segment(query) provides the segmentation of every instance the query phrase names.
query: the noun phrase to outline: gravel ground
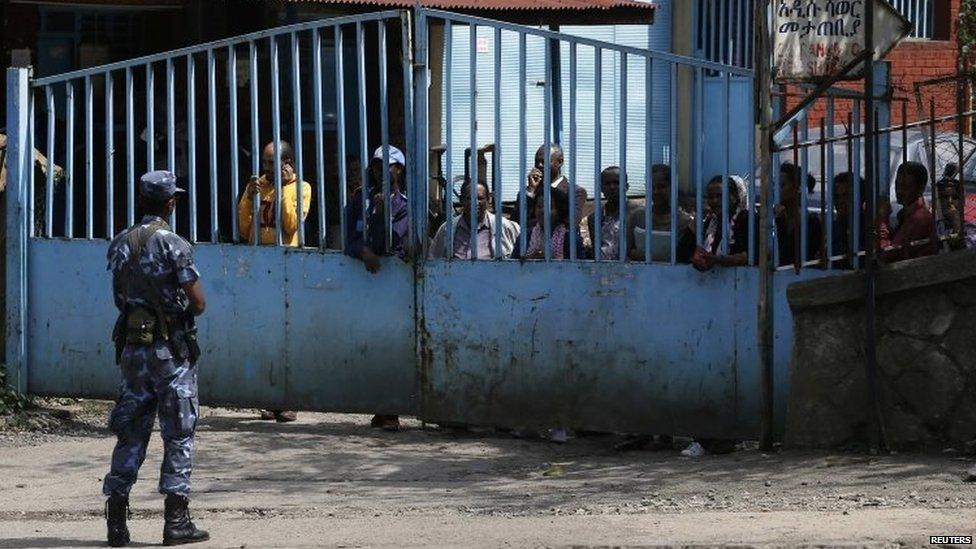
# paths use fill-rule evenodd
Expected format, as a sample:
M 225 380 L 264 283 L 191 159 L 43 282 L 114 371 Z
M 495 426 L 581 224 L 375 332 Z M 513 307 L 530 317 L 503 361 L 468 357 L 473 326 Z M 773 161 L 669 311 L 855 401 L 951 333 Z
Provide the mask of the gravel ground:
M 474 434 L 439 431 L 407 418 L 398 434 L 369 429 L 369 416 L 301 413 L 298 423 L 285 424 L 257 421 L 255 411 L 205 408 L 200 422 L 192 508 L 199 523 L 214 532 L 213 547 L 414 546 L 710 545 L 726 542 L 743 545 L 819 545 L 926 546 L 930 535 L 976 535 L 976 485 L 962 480 L 973 459 L 958 453 L 869 455 L 746 450 L 727 455 L 685 458 L 676 451 L 614 452 L 617 435 L 576 438 L 563 445 L 487 433 Z M 0 420 L 0 547 L 96 546 L 103 535 L 100 486 L 113 442 L 104 425 L 110 402 L 57 400 L 17 421 Z M 133 528 L 139 541 L 159 543 L 162 502 L 155 489 L 161 446 L 155 437 L 133 497 Z

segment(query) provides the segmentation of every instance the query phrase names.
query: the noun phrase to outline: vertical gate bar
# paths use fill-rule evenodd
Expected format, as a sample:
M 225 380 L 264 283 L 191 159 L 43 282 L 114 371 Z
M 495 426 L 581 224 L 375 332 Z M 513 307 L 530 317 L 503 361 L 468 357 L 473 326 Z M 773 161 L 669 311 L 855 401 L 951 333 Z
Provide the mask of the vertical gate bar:
M 47 126 L 47 156 L 48 168 L 46 176 L 45 205 L 45 228 L 44 235 L 49 238 L 53 237 L 53 205 L 54 183 L 55 125 L 56 118 L 54 96 L 51 86 L 47 85 L 45 88 L 46 106 L 47 116 L 46 120 Z M 107 133 L 110 137 L 111 132 Z
M 134 110 L 134 84 L 132 68 L 127 66 L 125 74 L 125 106 L 126 128 L 126 162 L 127 176 L 126 213 L 127 227 L 135 224 L 135 203 L 137 194 L 136 187 L 135 159 Z
M 570 44 L 570 105 L 569 122 L 570 126 L 569 137 L 569 157 L 572 161 L 570 168 L 569 180 L 570 184 L 569 197 L 570 203 L 569 208 L 572 213 L 576 208 L 575 199 L 578 169 L 577 148 L 577 118 L 576 114 L 577 96 L 577 43 L 573 40 Z M 577 260 L 577 232 L 574 227 L 570 227 L 569 235 L 570 241 L 570 260 Z
M 964 236 L 965 224 L 965 214 L 966 194 L 964 174 L 964 124 L 963 113 L 965 109 L 964 100 L 964 80 L 962 75 L 957 75 L 956 83 L 957 137 L 958 156 L 959 158 L 956 173 L 956 177 L 960 183 L 957 187 L 958 199 L 962 224 L 958 227 L 960 231 L 956 236 L 961 238 Z M 886 180 L 885 184 L 887 187 L 888 183 Z
M 704 14 L 701 20 L 701 25 L 699 30 L 705 59 L 714 61 L 714 56 L 711 48 L 714 41 L 712 38 L 713 28 L 712 24 L 713 18 L 712 9 L 714 0 L 701 0 L 703 8 Z M 650 253 L 648 249 L 648 254 Z
M 251 176 L 261 176 L 261 157 L 262 153 L 259 132 L 259 101 L 257 80 L 258 76 L 258 55 L 256 42 L 249 41 L 249 68 L 251 132 Z M 260 199 L 252 201 L 252 244 L 256 246 L 260 244 L 261 214 L 261 201 Z
M 526 198 L 527 175 L 526 170 L 526 77 L 526 36 L 525 32 L 519 32 L 519 147 L 520 185 L 519 192 L 520 240 L 520 257 L 525 257 L 527 246 L 527 238 L 530 228 L 526 227 L 527 223 Z
M 26 202 L 26 189 L 29 179 L 27 172 L 33 170 L 33 144 L 29 139 L 29 68 L 7 68 L 6 75 L 7 166 L 8 170 L 7 178 L 5 219 L 5 260 L 6 264 L 5 295 L 6 312 L 5 325 L 5 348 L 7 373 L 7 384 L 20 393 L 28 393 L 29 354 L 28 349 L 28 319 L 29 293 L 27 287 L 28 268 L 27 253 L 28 243 L 25 211 L 29 206 Z
M 218 192 L 217 183 L 218 179 L 217 160 L 217 141 L 216 84 L 216 63 L 213 49 L 207 49 L 207 77 L 208 99 L 208 136 L 210 191 L 210 225 L 211 229 L 210 242 L 219 243 Z
M 833 220 L 834 216 L 834 186 L 833 182 L 835 175 L 834 155 L 835 143 L 832 140 L 826 149 L 826 169 L 824 173 L 822 184 L 827 186 L 826 193 L 826 210 L 829 215 L 830 223 L 825 222 L 827 269 L 832 268 L 833 262 L 833 234 L 834 224 Z M 833 95 L 828 95 L 827 104 L 825 136 L 831 140 L 834 136 L 834 127 L 835 105 Z M 851 184 L 856 184 L 856 178 Z
M 453 117 L 453 23 L 450 19 L 444 19 L 445 45 L 445 67 L 444 71 L 445 83 L 445 112 L 446 116 L 445 133 L 445 142 L 446 146 L 445 163 L 446 184 L 443 190 L 443 203 L 446 232 L 446 256 L 449 260 L 454 258 L 454 213 L 453 150 L 453 131 L 451 122 Z
M 238 105 L 237 61 L 236 48 L 233 44 L 227 47 L 227 67 L 229 100 L 230 136 L 230 172 L 232 204 L 236 204 L 239 194 L 239 184 L 240 180 L 239 167 Z M 236 209 L 232 206 L 231 222 L 232 228 L 232 242 L 236 243 L 240 241 L 239 224 Z
M 495 214 L 495 244 L 494 248 L 496 258 L 503 258 L 501 239 L 502 223 L 502 211 L 503 179 L 500 174 L 501 162 L 500 158 L 502 149 L 501 138 L 501 127 L 502 123 L 500 102 L 501 90 L 501 51 L 502 47 L 501 28 L 495 27 L 494 74 L 494 145 L 492 173 L 493 180 L 498 182 L 497 188 L 493 188 L 491 194 L 494 198 Z M 575 67 L 571 67 L 572 72 Z M 572 77 L 575 73 L 571 72 Z
M 902 113 L 902 126 L 901 130 L 902 138 L 902 164 L 908 161 L 908 119 L 907 108 L 908 102 L 906 98 L 906 100 L 902 102 L 901 115 Z M 886 192 L 888 187 L 886 184 Z
M 412 20 L 408 12 L 401 12 L 401 50 L 404 54 L 402 63 L 403 79 L 406 152 L 410 157 L 406 188 L 401 190 L 406 193 L 411 222 L 408 226 L 409 240 L 417 258 L 426 258 L 430 242 L 426 239 L 429 207 L 429 172 L 427 96 L 428 92 L 427 79 L 427 20 L 422 10 L 418 10 L 416 19 Z M 415 67 L 418 71 L 416 80 L 414 76 Z
M 718 24 L 715 29 L 718 38 L 717 43 L 717 51 L 718 55 L 716 59 L 717 62 L 728 64 L 727 52 L 725 50 L 728 44 L 728 31 L 730 24 L 730 17 L 728 17 L 727 10 L 729 0 L 719 0 L 719 8 L 718 6 L 719 15 Z
M 696 213 L 695 221 L 696 243 L 699 247 L 703 244 L 704 236 L 704 229 L 703 225 L 704 217 L 704 194 L 707 184 L 707 177 L 704 173 L 704 126 L 703 119 L 705 114 L 704 87 L 704 72 L 701 67 L 697 67 L 695 73 L 695 91 L 696 99 L 699 103 L 699 109 L 693 109 L 696 118 L 694 140 L 695 167 Z M 724 131 L 723 125 L 723 136 L 727 135 Z
M 106 202 L 106 239 L 112 239 L 114 234 L 114 142 L 113 89 L 113 78 L 110 71 L 104 74 L 105 84 L 105 178 Z
M 736 65 L 743 67 L 748 67 L 748 57 L 743 56 L 745 46 L 749 41 L 745 39 L 745 21 L 747 17 L 749 3 L 744 0 L 737 0 L 737 31 L 735 39 L 736 49 L 740 50 L 739 61 Z
M 722 211 L 720 217 L 723 237 L 721 241 L 721 251 L 722 255 L 728 255 L 730 235 L 729 229 L 731 213 L 729 208 L 728 182 L 730 175 L 730 73 L 726 71 L 723 75 L 723 108 L 722 139 L 723 147 L 722 160 L 723 164 L 722 193 Z M 699 188 L 703 182 L 699 181 Z
M 166 63 L 166 99 L 167 105 L 166 109 L 167 115 L 167 162 L 168 168 L 172 173 L 177 173 L 176 158 L 175 111 L 175 70 L 172 58 L 167 58 Z M 175 210 L 170 216 L 169 222 L 172 230 L 177 232 Z
M 36 184 L 35 177 L 35 165 L 36 135 L 35 126 L 36 122 L 35 103 L 35 91 L 32 87 L 28 87 L 28 149 L 29 167 L 27 171 L 28 179 L 26 206 L 26 218 L 27 216 L 26 235 L 28 239 L 35 236 L 35 212 L 36 208 L 35 199 Z M 93 155 L 90 142 L 86 148 L 86 157 L 89 158 Z M 90 177 L 87 181 L 91 181 Z
M 793 170 L 790 176 L 795 177 L 800 180 L 796 182 L 798 187 L 796 192 L 800 194 L 796 203 L 795 214 L 791 226 L 793 237 L 793 264 L 795 272 L 799 273 L 802 262 L 802 232 L 799 227 L 800 221 L 800 205 L 804 184 L 802 175 L 802 171 L 799 176 L 795 175 L 799 168 L 799 124 L 794 120 L 791 125 L 793 141 L 791 146 Z
M 383 152 L 383 163 L 382 178 L 384 209 L 383 221 L 384 225 L 385 252 L 389 255 L 392 244 L 392 208 L 391 185 L 389 167 L 389 117 L 388 94 L 386 45 L 386 30 L 385 21 L 377 21 L 378 55 L 378 71 L 381 131 L 381 144 Z
M 603 213 L 600 205 L 602 189 L 602 172 L 601 168 L 602 162 L 602 89 L 603 85 L 602 64 L 603 50 L 599 47 L 594 47 L 594 54 L 594 163 L 593 167 L 595 208 L 593 213 L 594 227 L 592 238 L 594 253 L 594 261 L 602 261 L 602 221 Z
M 942 218 L 939 196 L 936 190 L 936 182 L 937 178 L 936 173 L 936 115 L 935 98 L 930 98 L 930 128 L 931 144 L 928 157 L 929 163 L 929 189 L 931 189 L 931 209 L 932 217 L 935 222 L 932 225 L 931 241 L 937 248 L 940 244 L 938 237 L 938 225 Z
M 821 176 L 820 195 L 820 216 L 822 231 L 822 240 L 820 244 L 821 264 L 822 268 L 829 268 L 830 256 L 827 249 L 828 247 L 828 234 L 832 235 L 832 231 L 829 227 L 832 223 L 832 215 L 828 219 L 826 205 L 826 189 L 828 185 L 832 187 L 833 183 L 832 177 L 828 177 L 826 166 L 826 119 L 821 116 L 820 131 L 820 172 Z
M 328 247 L 327 236 L 327 217 L 325 191 L 324 126 L 322 116 L 323 105 L 322 90 L 321 29 L 317 28 L 312 31 L 313 79 L 313 107 L 315 118 L 315 131 L 316 183 L 319 232 L 319 248 L 324 250 Z M 338 160 L 341 164 L 345 160 L 339 156 Z M 346 182 L 340 181 L 338 186 L 344 186 Z
M 544 45 L 545 62 L 544 67 L 545 72 L 544 81 L 544 122 L 543 126 L 544 138 L 543 207 L 544 205 L 543 226 L 545 260 L 550 262 L 553 253 L 551 243 L 552 228 L 551 210 L 552 198 L 551 193 L 552 175 L 551 170 L 552 150 L 552 117 L 553 113 L 552 96 L 552 64 L 550 39 L 546 37 Z
M 628 175 L 627 166 L 627 124 L 628 58 L 626 52 L 620 52 L 621 61 L 620 72 L 620 121 L 619 148 L 620 170 L 618 201 L 618 260 L 626 263 L 627 236 L 626 223 Z M 595 197 L 598 202 L 599 197 Z
M 290 37 L 291 43 L 292 91 L 294 138 L 293 149 L 294 153 L 296 194 L 297 198 L 297 211 L 298 247 L 305 248 L 305 233 L 304 188 L 303 155 L 302 108 L 300 73 L 300 59 L 299 38 L 297 32 L 292 32 Z
M 364 30 L 362 22 L 356 22 L 356 51 L 357 73 L 358 108 L 360 135 L 359 149 L 361 165 L 362 186 L 363 192 L 361 193 L 362 207 L 363 234 L 364 240 L 369 233 L 368 212 L 368 204 L 370 185 L 368 169 L 370 158 L 368 154 L 366 100 L 365 42 Z
M 849 110 L 847 118 L 846 138 L 847 170 L 852 176 L 852 202 L 854 197 L 854 189 L 860 187 L 860 174 L 855 169 L 853 141 L 853 113 Z M 854 245 L 852 243 L 852 237 L 849 233 L 845 238 L 847 242 L 848 256 L 851 260 L 852 268 L 856 268 L 855 264 L 856 256 Z M 847 221 L 848 230 L 852 227 L 854 210 L 853 207 Z
M 146 63 L 145 67 L 146 81 L 145 85 L 146 101 L 146 136 L 147 142 L 146 147 L 147 171 L 151 171 L 155 170 L 155 145 L 154 114 L 154 73 L 152 63 Z
M 186 58 L 187 68 L 187 123 L 188 145 L 188 169 L 189 221 L 189 240 L 192 244 L 197 242 L 197 206 L 196 183 L 196 123 L 195 100 L 195 62 L 192 54 L 188 54 Z
M 771 221 L 770 229 L 769 246 L 771 251 L 773 262 L 773 270 L 779 267 L 780 263 L 779 244 L 780 237 L 776 224 L 775 211 L 775 207 L 768 208 L 770 223 Z M 770 176 L 771 186 L 771 199 L 773 205 L 779 205 L 780 199 L 781 156 L 779 152 L 774 152 Z M 782 113 L 782 103 L 779 97 L 774 97 L 772 101 L 773 107 L 773 120 L 778 119 Z M 771 150 L 778 151 L 778 147 L 774 146 Z
M 645 59 L 645 141 L 645 176 L 644 181 L 645 203 L 644 213 L 645 231 L 644 237 L 645 263 L 651 263 L 652 259 L 651 254 L 652 231 L 653 227 L 652 219 L 653 197 L 653 152 L 654 142 L 652 128 L 653 130 L 653 58 L 648 55 Z M 699 78 L 702 72 L 699 68 Z M 626 253 L 625 249 L 620 253 Z
M 281 168 L 282 162 L 281 137 L 280 100 L 280 71 L 277 35 L 271 35 L 269 39 L 269 45 L 271 68 L 271 90 L 272 140 L 274 171 L 274 179 L 275 197 L 274 201 L 275 217 L 275 243 L 279 246 L 283 245 L 282 218 L 282 187 Z
M 757 201 L 756 190 L 756 177 L 754 160 L 756 157 L 756 124 L 750 124 L 750 144 L 749 148 L 750 168 L 747 172 L 749 178 L 747 187 L 748 191 L 747 195 L 748 236 L 748 265 L 757 265 L 756 256 L 756 246 L 758 237 L 756 229 L 759 225 L 756 221 L 757 210 L 756 205 Z M 750 99 L 749 105 L 756 105 L 756 87 L 750 87 L 749 95 Z M 751 22 L 751 18 L 747 18 L 747 23 Z M 746 57 L 747 63 L 752 57 Z
M 677 156 L 676 152 L 677 140 L 677 108 L 674 108 L 677 96 L 678 66 L 676 62 L 671 62 L 670 103 L 671 103 L 669 152 L 670 184 L 670 245 L 670 261 L 672 265 L 677 264 L 677 238 L 678 228 L 677 224 L 678 218 L 677 214 L 678 208 L 678 185 L 676 165 Z
M 66 192 L 65 233 L 66 238 L 73 238 L 74 183 L 74 126 L 75 122 L 74 109 L 74 87 L 73 82 L 69 80 L 66 84 L 66 158 L 64 171 Z M 129 129 L 129 135 L 131 138 L 131 126 Z M 131 101 L 129 104 L 131 108 Z
M 427 179 L 426 169 L 420 165 L 427 163 L 427 156 L 418 153 L 416 137 L 411 129 L 415 127 L 416 114 L 414 106 L 413 87 L 413 68 L 416 61 L 416 55 L 413 49 L 413 43 L 421 44 L 424 39 L 422 35 L 411 27 L 411 20 L 408 12 L 400 12 L 400 51 L 402 52 L 400 66 L 403 73 L 403 114 L 404 128 L 403 139 L 406 150 L 403 155 L 409 159 L 404 167 L 405 178 L 401 182 L 400 192 L 407 195 L 406 200 L 408 222 L 407 227 L 407 239 L 409 248 L 416 257 L 427 257 L 427 240 L 420 237 L 426 233 L 416 231 L 414 219 L 426 225 L 428 208 L 419 209 L 416 206 L 416 200 L 427 196 Z M 423 183 L 415 186 L 411 191 L 410 182 Z M 420 216 L 415 212 L 425 212 Z
M 93 93 L 91 76 L 87 75 L 84 80 L 85 90 L 85 190 L 86 194 L 85 201 L 85 239 L 93 240 L 94 222 L 94 191 L 93 116 Z
M 860 216 L 854 214 L 860 211 L 859 205 L 862 199 L 860 189 L 860 184 L 854 184 L 852 193 L 853 201 L 851 208 L 851 237 L 850 248 L 853 252 L 852 265 L 856 271 L 859 267 L 860 259 L 859 255 L 860 249 L 860 240 L 858 237 L 861 231 L 860 224 Z M 861 170 L 860 155 L 861 155 L 860 138 L 855 136 L 860 132 L 861 125 L 860 108 L 860 101 L 855 99 L 852 112 L 853 118 L 853 131 L 855 135 L 853 142 L 853 173 L 855 176 L 855 182 L 859 182 Z
M 479 170 L 477 138 L 477 25 L 469 24 L 469 101 L 470 109 L 469 144 L 471 153 L 469 159 L 470 163 L 468 167 L 471 178 L 469 185 L 469 234 L 470 240 L 469 247 L 471 259 L 477 259 L 477 235 L 478 231 L 477 208 L 477 191 L 479 180 Z
M 346 251 L 347 229 L 347 219 L 346 210 L 348 197 L 346 179 L 347 175 L 346 156 L 346 141 L 345 92 L 343 54 L 343 33 L 340 25 L 334 25 L 334 47 L 336 78 L 336 118 L 338 179 L 340 223 L 340 247 L 341 251 Z M 360 192 L 367 192 L 361 186 Z
M 800 247 L 798 254 L 802 263 L 806 262 L 808 258 L 808 191 L 807 185 L 809 170 L 808 159 L 809 161 L 808 147 L 804 146 L 800 154 L 800 179 L 799 186 L 801 215 L 799 219 L 800 225 Z M 802 142 L 807 143 L 809 136 L 809 117 L 808 112 L 805 112 L 800 121 L 800 135 Z

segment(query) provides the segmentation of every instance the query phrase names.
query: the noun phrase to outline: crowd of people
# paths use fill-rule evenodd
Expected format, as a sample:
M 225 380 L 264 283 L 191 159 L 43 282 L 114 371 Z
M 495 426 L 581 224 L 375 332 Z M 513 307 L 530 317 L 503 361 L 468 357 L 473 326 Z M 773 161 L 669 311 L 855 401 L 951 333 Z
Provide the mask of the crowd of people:
M 565 160 L 562 148 L 554 144 L 549 148 L 549 178 L 545 178 L 546 147 L 539 147 L 525 182 L 526 228 L 508 215 L 496 218 L 491 191 L 484 175 L 478 179 L 475 190 L 467 177 L 459 188 L 459 212 L 436 228 L 429 241 L 428 258 L 481 259 L 546 259 L 554 260 L 585 259 L 646 261 L 671 261 L 691 265 L 699 271 L 748 265 L 750 243 L 758 231 L 758 216 L 743 177 L 714 175 L 705 184 L 700 238 L 697 234 L 694 214 L 673 203 L 671 167 L 661 164 L 651 166 L 651 196 L 644 200 L 620 199 L 628 191 L 620 166 L 609 166 L 601 171 L 600 197 L 591 202 L 584 186 L 572 184 L 562 170 Z M 818 181 L 790 162 L 780 165 L 778 199 L 774 209 L 775 242 L 774 255 L 780 266 L 826 260 L 829 248 L 834 268 L 851 268 L 855 252 L 863 253 L 871 217 L 867 211 L 868 188 L 863 179 L 845 171 L 832 178 L 833 212 L 802 210 L 802 193 L 813 194 Z M 976 227 L 966 212 L 961 184 L 951 165 L 936 185 L 941 215 L 937 217 L 924 197 L 930 174 L 923 164 L 906 161 L 896 171 L 895 196 L 901 208 L 895 217 L 887 197 L 879 195 L 875 245 L 884 263 L 934 254 L 945 248 L 976 247 Z M 370 274 L 380 271 L 382 256 L 410 257 L 410 209 L 406 194 L 406 158 L 401 149 L 377 147 L 367 167 L 364 186 L 358 158 L 346 158 L 346 230 L 342 237 L 344 253 L 361 261 Z M 255 236 L 253 213 L 257 204 L 260 244 L 277 243 L 274 145 L 270 142 L 263 151 L 262 174 L 249 179 L 237 208 L 241 235 L 251 244 Z M 301 211 L 292 148 L 281 141 L 281 243 L 286 246 L 298 246 L 298 228 L 309 212 L 313 187 L 303 181 Z M 398 416 L 376 414 L 372 426 L 395 431 L 399 426 Z M 270 410 L 261 412 L 264 419 L 286 422 L 296 419 L 293 411 Z M 549 180 L 549 239 L 546 243 L 544 183 Z M 389 197 L 383 193 L 384 170 L 388 171 Z M 831 224 L 831 245 L 827 248 L 825 224 Z M 620 231 L 626 231 L 625 249 L 621 249 Z M 564 430 L 554 428 L 555 438 L 564 438 Z M 477 229 L 471 229 L 472 205 Z M 388 231 L 386 207 L 390 208 Z

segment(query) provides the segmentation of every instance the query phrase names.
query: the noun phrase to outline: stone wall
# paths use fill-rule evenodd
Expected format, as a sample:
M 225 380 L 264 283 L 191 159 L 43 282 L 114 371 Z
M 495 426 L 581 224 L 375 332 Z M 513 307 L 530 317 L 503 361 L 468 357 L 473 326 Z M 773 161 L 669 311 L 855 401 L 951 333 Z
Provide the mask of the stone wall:
M 965 251 L 882 266 L 878 280 L 877 305 L 877 349 L 882 415 L 889 442 L 893 448 L 960 447 L 976 439 L 976 251 Z M 794 447 L 825 447 L 854 446 L 865 443 L 868 405 L 864 356 L 864 274 L 850 273 L 791 285 L 787 292 L 794 319 L 794 344 L 785 437 L 785 444 Z

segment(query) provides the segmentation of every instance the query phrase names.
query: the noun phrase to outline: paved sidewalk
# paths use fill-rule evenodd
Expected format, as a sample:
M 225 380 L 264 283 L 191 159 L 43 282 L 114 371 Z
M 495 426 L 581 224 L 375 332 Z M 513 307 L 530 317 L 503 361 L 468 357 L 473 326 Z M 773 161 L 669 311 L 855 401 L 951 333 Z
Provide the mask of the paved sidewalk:
M 615 453 L 611 448 L 620 437 L 586 437 L 563 445 L 492 435 L 459 435 L 421 428 L 417 421 L 406 421 L 403 432 L 388 433 L 368 428 L 369 416 L 303 413 L 295 424 L 260 422 L 252 412 L 207 408 L 200 424 L 192 510 L 199 525 L 210 530 L 214 540 L 200 547 L 500 547 L 530 547 L 580 545 L 675 545 L 731 543 L 753 545 L 835 544 L 924 546 L 930 535 L 976 535 L 976 485 L 961 482 L 972 461 L 954 454 L 871 456 L 848 454 L 742 452 L 690 460 L 676 451 Z M 101 481 L 113 443 L 98 414 L 78 422 L 70 432 L 40 436 L 5 433 L 0 439 L 0 547 L 90 547 L 103 545 Z M 157 435 L 133 495 L 133 540 L 146 545 L 161 543 L 162 499 L 155 493 L 161 446 Z

